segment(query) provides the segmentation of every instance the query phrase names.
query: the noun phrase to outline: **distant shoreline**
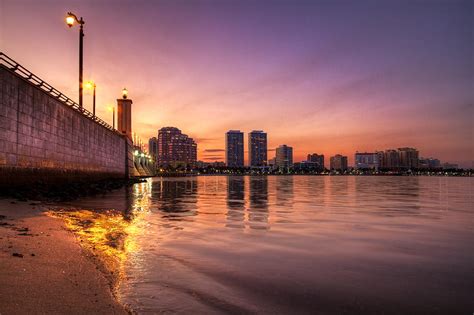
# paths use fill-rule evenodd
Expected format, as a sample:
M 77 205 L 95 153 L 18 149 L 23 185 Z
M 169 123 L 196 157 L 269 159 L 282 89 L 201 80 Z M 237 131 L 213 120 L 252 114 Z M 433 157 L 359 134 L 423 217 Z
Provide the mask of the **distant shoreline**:
M 433 174 L 387 174 L 386 173 L 380 174 L 296 174 L 298 173 L 292 174 L 291 173 L 285 174 L 265 174 L 267 173 L 259 174 L 250 174 L 246 173 L 242 174 L 222 173 L 170 173 L 158 174 L 152 177 L 187 177 L 210 176 L 254 176 L 258 177 L 265 176 L 329 176 L 329 177 L 333 176 L 338 177 L 342 176 L 355 177 L 380 177 L 384 176 L 393 177 L 474 177 L 474 171 L 470 171 L 468 172 L 457 173 Z

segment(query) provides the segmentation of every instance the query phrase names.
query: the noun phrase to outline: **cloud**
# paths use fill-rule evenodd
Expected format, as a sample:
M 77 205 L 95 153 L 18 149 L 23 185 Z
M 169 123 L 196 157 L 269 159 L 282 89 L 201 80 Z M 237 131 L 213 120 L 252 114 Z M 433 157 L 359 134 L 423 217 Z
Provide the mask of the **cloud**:
M 199 137 L 195 137 L 194 139 L 198 144 L 203 143 L 215 141 L 220 139 L 218 138 L 209 138 Z
M 205 156 L 207 157 L 203 157 L 202 159 L 208 161 L 222 161 L 223 159 L 223 157 L 221 156 Z

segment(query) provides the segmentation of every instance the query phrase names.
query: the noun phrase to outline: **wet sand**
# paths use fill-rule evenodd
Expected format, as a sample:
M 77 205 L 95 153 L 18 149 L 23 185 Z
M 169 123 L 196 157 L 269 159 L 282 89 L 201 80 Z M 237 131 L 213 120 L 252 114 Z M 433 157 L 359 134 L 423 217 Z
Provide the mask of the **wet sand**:
M 54 314 L 128 314 L 127 310 L 117 302 L 113 295 L 114 276 L 99 263 L 92 253 L 82 248 L 74 234 L 66 229 L 62 220 L 50 217 L 44 213 L 49 209 L 36 202 L 21 202 L 5 199 L 0 200 L 0 314 L 4 315 L 11 314 L 41 313 Z

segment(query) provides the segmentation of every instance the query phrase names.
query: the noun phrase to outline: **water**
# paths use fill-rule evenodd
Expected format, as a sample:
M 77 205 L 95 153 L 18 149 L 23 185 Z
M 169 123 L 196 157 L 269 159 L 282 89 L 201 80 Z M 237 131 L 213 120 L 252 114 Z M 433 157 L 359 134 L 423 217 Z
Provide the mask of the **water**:
M 154 179 L 136 186 L 130 191 L 118 191 L 105 197 L 78 201 L 86 208 L 114 208 L 124 210 L 124 217 L 129 224 L 124 250 L 126 258 L 122 264 L 124 278 L 120 286 L 120 298 L 140 313 L 159 313 L 163 312 L 195 314 L 232 313 L 293 314 L 471 314 L 474 310 L 474 215 L 472 178 L 423 177 L 278 176 L 258 177 L 201 177 Z

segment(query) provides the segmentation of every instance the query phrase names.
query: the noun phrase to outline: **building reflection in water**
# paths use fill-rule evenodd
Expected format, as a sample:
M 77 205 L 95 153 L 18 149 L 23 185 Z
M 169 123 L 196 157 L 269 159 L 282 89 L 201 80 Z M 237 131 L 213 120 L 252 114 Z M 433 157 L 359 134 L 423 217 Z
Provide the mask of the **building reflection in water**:
M 243 229 L 245 227 L 244 223 L 245 215 L 245 176 L 227 176 L 227 221 L 226 225 L 227 227 Z
M 328 203 L 328 199 L 329 191 L 325 191 L 329 188 L 327 182 L 331 178 L 328 176 L 306 176 L 301 178 L 300 182 L 304 180 L 304 187 L 306 188 L 304 192 L 300 192 L 305 194 L 303 199 L 310 200 L 314 200 L 309 205 L 318 209 L 325 208 Z
M 269 227 L 268 222 L 269 218 L 268 205 L 268 179 L 265 175 L 261 177 L 255 176 L 253 177 L 249 177 L 249 214 L 248 218 L 249 222 L 249 227 L 252 229 L 268 229 Z
M 161 211 L 165 214 L 162 216 L 169 219 L 180 220 L 186 217 L 196 215 L 197 211 L 196 206 L 197 201 L 198 185 L 197 179 L 193 177 L 188 179 L 177 178 L 169 179 L 163 179 L 155 181 L 152 191 L 152 195 L 153 205 L 157 207 L 157 210 Z
M 355 199 L 358 206 L 358 210 L 365 213 L 367 209 L 376 209 L 370 213 L 373 215 L 394 217 L 420 215 L 426 215 L 426 213 L 420 213 L 420 178 L 417 176 L 403 176 L 394 181 L 392 177 L 370 177 L 361 179 L 356 177 L 355 182 Z
M 351 195 L 350 182 L 351 179 L 350 176 L 330 176 L 328 183 L 328 202 L 330 206 L 330 210 L 333 212 L 342 214 L 343 213 L 350 213 L 352 210 L 353 204 L 352 206 L 350 202 L 354 200 L 354 194 Z
M 281 207 L 278 212 L 290 213 L 293 207 L 294 197 L 294 176 L 279 176 L 275 178 L 276 180 L 276 206 Z

